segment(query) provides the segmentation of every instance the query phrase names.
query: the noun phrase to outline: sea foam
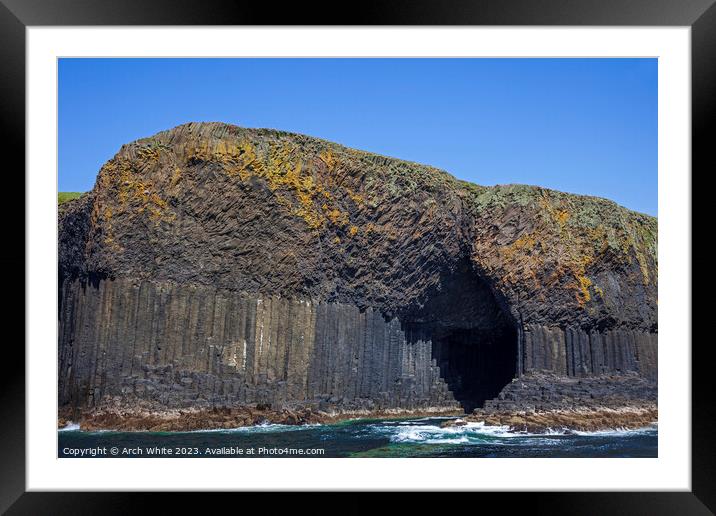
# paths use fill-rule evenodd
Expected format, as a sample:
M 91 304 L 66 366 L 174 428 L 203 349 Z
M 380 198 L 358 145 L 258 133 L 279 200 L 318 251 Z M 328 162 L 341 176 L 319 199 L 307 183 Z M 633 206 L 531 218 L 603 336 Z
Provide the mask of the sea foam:
M 418 421 L 404 422 L 392 425 L 378 424 L 371 425 L 373 432 L 387 436 L 392 442 L 401 443 L 448 444 L 515 444 L 514 438 L 537 438 L 541 445 L 558 444 L 562 442 L 559 438 L 563 436 L 608 436 L 648 434 L 655 431 L 655 426 L 639 429 L 615 429 L 591 432 L 574 431 L 562 428 L 549 429 L 543 432 L 535 433 L 511 430 L 509 426 L 487 425 L 483 422 L 471 422 L 458 426 L 441 427 L 437 425 L 414 424 Z

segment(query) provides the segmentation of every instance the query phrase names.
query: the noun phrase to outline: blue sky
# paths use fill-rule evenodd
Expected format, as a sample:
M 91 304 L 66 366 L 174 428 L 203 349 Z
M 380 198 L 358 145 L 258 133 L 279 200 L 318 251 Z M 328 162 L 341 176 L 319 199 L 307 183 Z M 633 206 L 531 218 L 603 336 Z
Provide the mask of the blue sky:
M 268 127 L 311 135 L 372 152 L 436 166 L 462 179 L 484 185 L 520 183 L 609 198 L 633 210 L 657 215 L 657 59 L 67 59 L 59 61 L 59 191 L 87 191 L 93 187 L 98 169 L 117 152 L 122 144 L 189 121 L 222 121 L 246 127 Z

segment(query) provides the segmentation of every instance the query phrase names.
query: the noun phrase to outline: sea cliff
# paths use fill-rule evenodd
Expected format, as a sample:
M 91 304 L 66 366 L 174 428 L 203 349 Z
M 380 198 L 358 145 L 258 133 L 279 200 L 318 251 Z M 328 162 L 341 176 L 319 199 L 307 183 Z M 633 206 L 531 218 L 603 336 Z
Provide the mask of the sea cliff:
M 558 386 L 562 380 L 584 379 L 590 399 L 621 397 L 622 406 L 656 403 L 657 357 L 657 220 L 602 199 L 522 185 L 485 187 L 463 182 L 438 169 L 355 150 L 303 135 L 215 123 L 191 123 L 127 144 L 100 169 L 93 191 L 59 206 L 59 402 L 63 418 L 135 407 L 157 412 L 230 410 L 319 411 L 326 413 L 428 413 L 482 410 L 510 400 L 510 410 L 532 410 L 551 390 L 515 391 L 514 384 L 540 375 L 542 384 Z M 552 399 L 550 407 L 572 409 L 576 404 Z

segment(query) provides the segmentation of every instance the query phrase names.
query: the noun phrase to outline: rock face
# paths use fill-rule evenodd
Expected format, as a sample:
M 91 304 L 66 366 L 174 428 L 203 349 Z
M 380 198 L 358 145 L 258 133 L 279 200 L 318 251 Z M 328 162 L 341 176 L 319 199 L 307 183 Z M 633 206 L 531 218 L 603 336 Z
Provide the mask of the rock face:
M 217 407 L 257 403 L 362 410 L 477 407 L 494 398 L 514 378 L 533 371 L 547 371 L 563 377 L 633 375 L 653 384 L 657 371 L 657 222 L 654 218 L 626 210 L 607 200 L 518 185 L 483 187 L 460 181 L 438 169 L 358 151 L 310 137 L 270 130 L 254 130 L 218 123 L 187 124 L 126 145 L 101 168 L 93 191 L 59 207 L 59 400 L 66 407 L 92 407 L 109 398 L 140 399 L 164 407 Z
M 656 384 L 635 372 L 624 372 L 614 375 L 598 375 L 575 377 L 534 370 L 515 379 L 503 389 L 497 397 L 487 401 L 481 411 L 484 414 L 512 413 L 516 411 L 540 412 L 558 410 L 600 410 L 607 409 L 616 410 L 627 406 L 631 408 L 650 408 L 656 406 L 657 398 Z

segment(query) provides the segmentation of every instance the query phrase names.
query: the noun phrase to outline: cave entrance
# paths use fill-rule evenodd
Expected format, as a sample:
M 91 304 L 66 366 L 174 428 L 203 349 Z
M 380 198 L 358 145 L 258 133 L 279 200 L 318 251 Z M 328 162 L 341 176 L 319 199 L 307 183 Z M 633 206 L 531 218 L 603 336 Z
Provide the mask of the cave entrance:
M 496 397 L 503 388 L 515 377 L 517 354 L 516 346 L 517 336 L 513 327 L 505 326 L 490 331 L 457 329 L 449 331 L 444 335 L 435 339 L 433 343 L 433 357 L 440 369 L 441 375 L 455 398 L 462 406 L 466 413 L 470 413 L 476 408 L 482 407 L 485 401 Z
M 432 358 L 440 370 L 440 374 L 455 398 L 468 413 L 483 406 L 486 400 L 494 398 L 516 375 L 518 367 L 518 338 L 515 323 L 505 308 L 500 306 L 488 285 L 473 268 L 469 259 L 465 258 L 449 270 L 442 272 L 439 285 L 432 289 L 422 305 L 407 312 L 402 319 L 413 334 L 432 341 Z

